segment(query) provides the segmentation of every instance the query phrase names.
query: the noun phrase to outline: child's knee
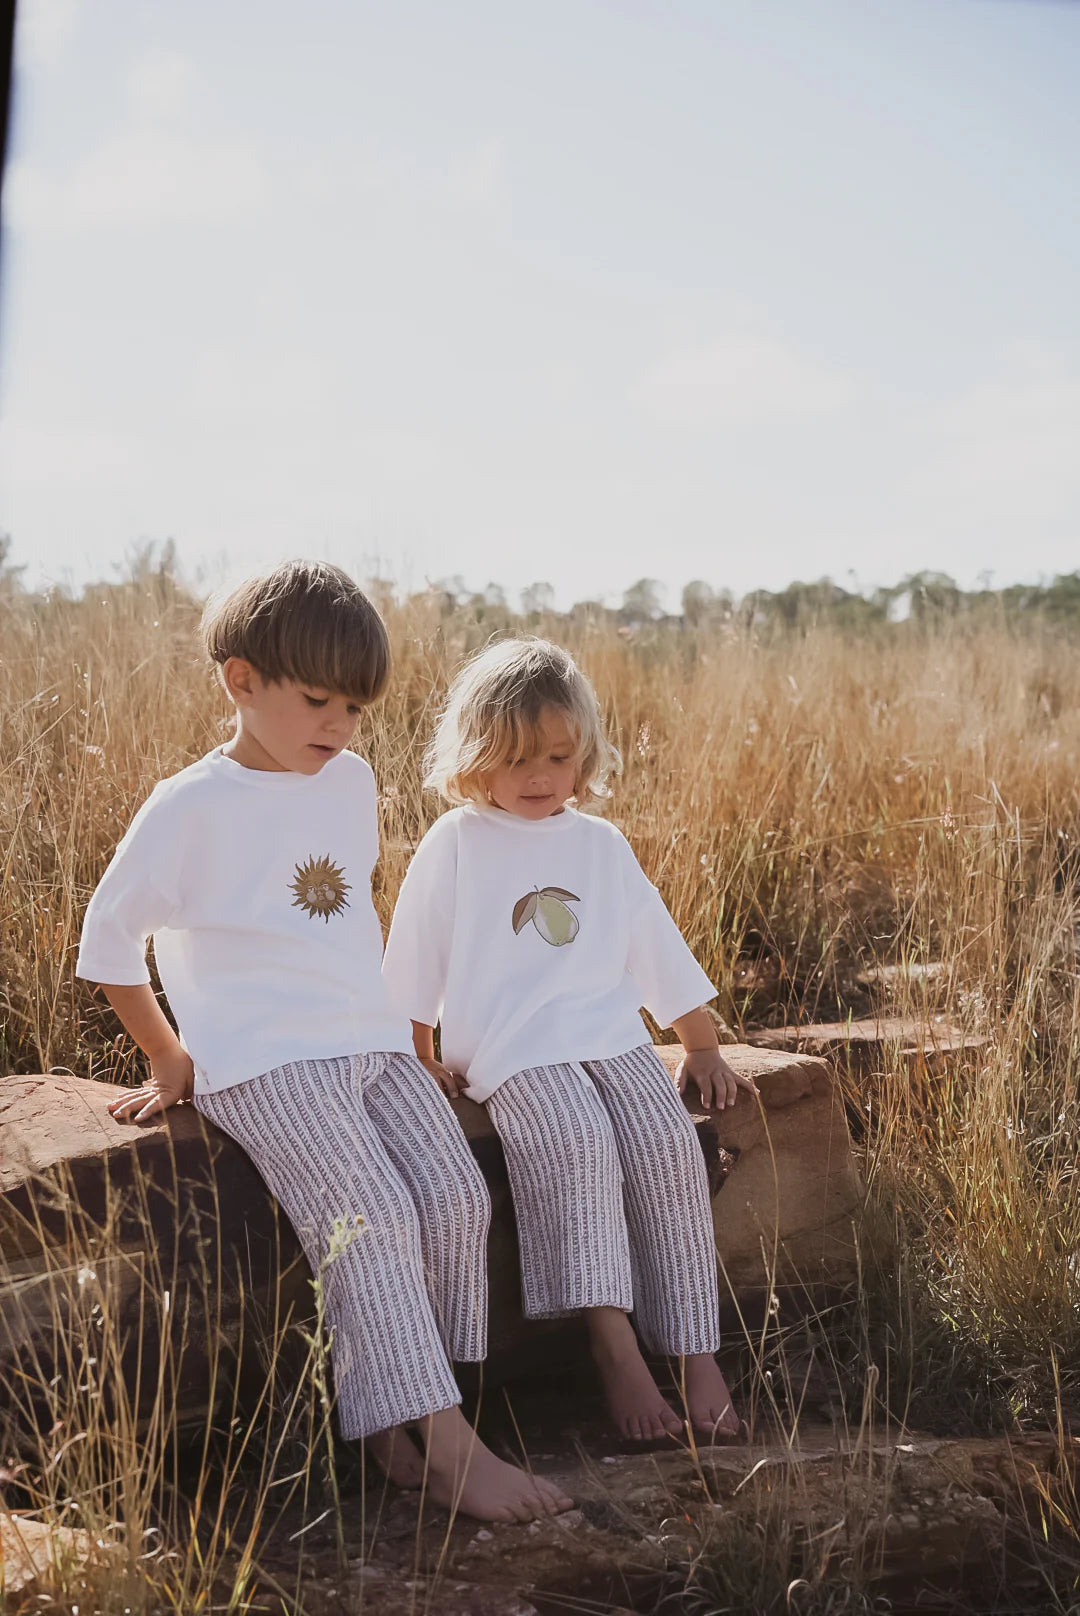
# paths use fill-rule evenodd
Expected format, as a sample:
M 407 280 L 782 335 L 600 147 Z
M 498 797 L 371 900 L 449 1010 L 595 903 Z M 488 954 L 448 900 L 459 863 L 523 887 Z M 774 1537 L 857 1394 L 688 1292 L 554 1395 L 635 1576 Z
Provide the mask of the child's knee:
M 357 1185 L 355 1199 L 360 1209 L 358 1216 L 345 1220 L 353 1224 L 344 1241 L 346 1249 L 353 1245 L 353 1237 L 357 1242 L 368 1241 L 391 1245 L 404 1250 L 419 1243 L 420 1221 L 418 1210 L 405 1184 L 386 1177 L 376 1184 Z M 335 1218 L 330 1240 L 335 1239 L 342 1220 Z M 357 1258 L 363 1258 L 362 1250 L 352 1254 Z
M 689 1118 L 665 1117 L 657 1130 L 651 1144 L 680 1176 L 694 1176 L 705 1171 L 702 1151 L 695 1127 Z
M 413 1185 L 416 1201 L 425 1222 L 446 1222 L 456 1229 L 481 1231 L 485 1236 L 491 1220 L 491 1200 L 484 1177 L 471 1152 L 445 1163 L 431 1163 L 431 1171 Z
M 462 1227 L 482 1231 L 485 1236 L 490 1225 L 492 1211 L 490 1194 L 482 1172 L 470 1153 L 468 1165 L 453 1173 L 447 1185 L 452 1214 Z
M 614 1134 L 609 1123 L 588 1113 L 574 1117 L 560 1135 L 557 1157 L 552 1166 L 572 1176 L 576 1182 L 590 1182 L 595 1178 L 608 1177 L 613 1173 L 621 1173 L 618 1151 Z

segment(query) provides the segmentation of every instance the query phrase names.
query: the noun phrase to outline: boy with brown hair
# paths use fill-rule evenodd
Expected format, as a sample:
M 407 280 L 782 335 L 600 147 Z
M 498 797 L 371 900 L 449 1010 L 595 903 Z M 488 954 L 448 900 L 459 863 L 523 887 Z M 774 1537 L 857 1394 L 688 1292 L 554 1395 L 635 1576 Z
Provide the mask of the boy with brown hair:
M 245 1149 L 295 1228 L 314 1272 L 324 1257 L 335 1219 L 363 1220 L 359 1234 L 328 1268 L 326 1302 L 342 1435 L 367 1439 L 391 1478 L 406 1486 L 425 1479 L 429 1496 L 481 1519 L 527 1520 L 571 1505 L 559 1490 L 496 1458 L 465 1421 L 449 1361 L 479 1361 L 486 1353 L 486 1236 L 490 1211 L 485 1185 L 452 1110 L 411 1049 L 411 1029 L 391 1008 L 381 978 L 382 939 L 369 881 L 378 853 L 376 791 L 370 765 L 349 749 L 363 709 L 380 698 L 390 674 L 386 628 L 372 603 L 344 572 L 325 563 L 294 561 L 241 586 L 204 616 L 203 639 L 236 711 L 235 737 L 155 788 L 123 837 L 87 909 L 77 973 L 98 983 L 150 1063 L 150 1080 L 112 1103 L 113 1114 L 139 1121 L 187 1098 Z M 149 938 L 179 1037 L 154 997 L 144 957 Z M 401 1428 L 415 1426 L 419 1447 Z

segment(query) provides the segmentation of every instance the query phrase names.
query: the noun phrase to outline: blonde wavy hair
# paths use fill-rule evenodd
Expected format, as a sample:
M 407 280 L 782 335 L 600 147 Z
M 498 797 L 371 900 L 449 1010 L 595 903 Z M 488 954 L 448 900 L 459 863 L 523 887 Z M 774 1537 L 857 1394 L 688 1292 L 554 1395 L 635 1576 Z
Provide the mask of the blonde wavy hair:
M 513 758 L 538 756 L 542 746 L 541 720 L 544 709 L 553 708 L 563 716 L 575 741 L 575 798 L 610 796 L 606 777 L 621 768 L 621 756 L 606 737 L 594 688 L 566 651 L 540 637 L 496 641 L 470 659 L 453 681 L 425 758 L 425 785 L 454 805 L 489 802 L 485 779 L 496 768 Z

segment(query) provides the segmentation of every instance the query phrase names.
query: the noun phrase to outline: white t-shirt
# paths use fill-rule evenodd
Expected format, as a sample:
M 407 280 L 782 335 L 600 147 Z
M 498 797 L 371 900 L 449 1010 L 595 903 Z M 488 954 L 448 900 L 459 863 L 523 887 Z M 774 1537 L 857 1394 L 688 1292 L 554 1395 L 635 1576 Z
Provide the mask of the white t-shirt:
M 432 1026 L 441 1020 L 442 1058 L 447 1067 L 468 1077 L 468 1096 L 482 1102 L 507 1078 L 533 1066 L 616 1057 L 648 1041 L 638 1009 L 644 1004 L 663 1026 L 709 1001 L 717 992 L 696 961 L 620 830 L 569 808 L 536 822 L 497 809 L 471 805 L 448 812 L 435 823 L 418 847 L 401 888 L 384 959 L 384 974 L 394 1006 L 411 1019 Z
M 131 822 L 87 908 L 77 967 L 78 976 L 109 985 L 147 984 L 146 945 L 152 935 L 160 980 L 195 1068 L 196 1093 L 228 1088 L 292 1060 L 324 1058 L 381 1050 L 412 1051 L 411 1028 L 392 1011 L 381 977 L 382 933 L 371 898 L 370 877 L 378 852 L 376 793 L 371 767 L 354 753 L 340 753 L 316 775 L 248 769 L 216 750 L 157 786 Z

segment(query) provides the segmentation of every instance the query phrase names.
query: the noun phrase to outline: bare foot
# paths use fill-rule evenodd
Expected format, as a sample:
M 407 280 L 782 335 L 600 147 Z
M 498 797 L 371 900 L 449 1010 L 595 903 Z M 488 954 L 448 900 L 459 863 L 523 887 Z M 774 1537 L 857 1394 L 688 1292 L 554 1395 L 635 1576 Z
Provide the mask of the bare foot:
M 711 1441 L 722 1442 L 736 1441 L 743 1437 L 746 1427 L 736 1412 L 724 1377 L 712 1354 L 687 1355 L 682 1361 L 687 1413 L 693 1427 Z
M 419 1488 L 424 1481 L 425 1463 L 423 1456 L 403 1426 L 397 1426 L 369 1435 L 365 1441 L 365 1446 L 390 1480 L 399 1488 L 410 1490 Z
M 620 1434 L 633 1440 L 652 1440 L 679 1435 L 683 1429 L 682 1421 L 663 1396 L 644 1360 L 627 1314 L 619 1309 L 605 1307 L 586 1310 L 593 1355 L 603 1383 L 610 1414 Z
M 454 1407 L 430 1416 L 418 1426 L 425 1449 L 426 1478 L 425 1489 L 427 1496 L 453 1510 L 483 1520 L 502 1522 L 525 1522 L 560 1513 L 573 1507 L 573 1500 L 558 1486 L 497 1458 L 475 1433 L 458 1408 Z

